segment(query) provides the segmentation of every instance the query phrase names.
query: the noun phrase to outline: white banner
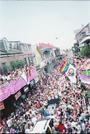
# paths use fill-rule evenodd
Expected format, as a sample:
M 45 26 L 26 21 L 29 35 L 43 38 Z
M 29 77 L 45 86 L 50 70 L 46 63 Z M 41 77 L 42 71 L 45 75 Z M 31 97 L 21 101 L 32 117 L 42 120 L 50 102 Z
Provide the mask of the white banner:
M 71 83 L 76 83 L 76 70 L 74 66 L 70 64 L 69 63 L 68 71 L 67 69 L 66 76 L 70 79 Z
M 21 75 L 21 76 L 27 83 L 27 77 L 25 72 L 23 71 Z

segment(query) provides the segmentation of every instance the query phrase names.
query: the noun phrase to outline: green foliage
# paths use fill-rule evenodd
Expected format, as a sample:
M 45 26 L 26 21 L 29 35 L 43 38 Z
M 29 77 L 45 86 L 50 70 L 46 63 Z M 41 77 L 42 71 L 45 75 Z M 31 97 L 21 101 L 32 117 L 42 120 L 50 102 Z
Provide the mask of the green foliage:
M 10 65 L 7 65 L 8 71 L 8 72 L 12 71 L 12 69 Z
M 83 71 L 83 75 L 84 74 L 88 76 L 90 76 L 90 70 L 85 71 L 87 70 Z
M 14 70 L 14 71 L 19 68 L 24 67 L 25 63 L 25 61 L 20 61 L 22 60 L 18 61 L 13 61 L 12 60 L 11 65 L 4 64 L 2 67 L 1 69 L 0 67 L 0 72 L 4 74 L 6 74 L 11 71 Z
M 13 70 L 17 69 L 21 67 L 24 67 L 24 63 L 25 65 L 24 61 L 20 61 L 22 60 L 18 61 L 12 61 L 11 64 L 12 70 Z
M 78 54 L 79 54 L 80 50 L 78 42 L 77 44 L 76 42 L 72 48 L 73 53 Z
M 12 70 L 15 70 L 15 62 L 13 60 L 11 63 Z
M 80 52 L 81 56 L 83 56 L 90 57 L 90 45 L 86 45 L 82 47 Z
M 1 71 L 3 74 L 7 74 L 10 70 L 11 72 L 11 66 L 7 64 L 4 64 L 1 69 Z
M 5 74 L 9 73 L 8 72 L 8 66 L 6 65 L 4 65 L 2 69 L 2 72 Z

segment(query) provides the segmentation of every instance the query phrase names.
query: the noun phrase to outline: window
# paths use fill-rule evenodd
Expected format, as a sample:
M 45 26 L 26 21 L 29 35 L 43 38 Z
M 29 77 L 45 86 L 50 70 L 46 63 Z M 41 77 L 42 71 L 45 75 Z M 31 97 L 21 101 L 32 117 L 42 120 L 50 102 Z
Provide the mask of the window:
M 20 48 L 20 44 L 17 44 L 17 50 L 22 50 Z
M 27 60 L 28 59 L 24 58 L 25 63 L 27 66 Z
M 5 50 L 4 45 L 3 41 L 0 41 L 0 50 L 4 50 L 4 48 Z
M 7 63 L 2 63 L 2 66 L 5 66 L 6 64 Z
M 19 48 L 17 46 L 18 44 L 17 43 L 13 43 L 14 49 L 15 49 Z
M 12 48 L 12 44 L 9 44 L 10 51 Z

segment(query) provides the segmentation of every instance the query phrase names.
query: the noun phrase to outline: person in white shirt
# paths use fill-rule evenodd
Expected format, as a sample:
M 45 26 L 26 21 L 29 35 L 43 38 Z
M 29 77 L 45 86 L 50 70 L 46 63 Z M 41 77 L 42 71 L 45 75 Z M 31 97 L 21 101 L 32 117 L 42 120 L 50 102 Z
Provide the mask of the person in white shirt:
M 9 127 L 13 126 L 12 125 L 12 119 L 10 117 L 7 121 L 8 128 Z
M 33 124 L 35 125 L 37 121 L 37 119 L 34 115 L 32 118 L 33 119 L 31 119 Z
M 79 134 L 81 131 L 81 127 L 79 123 L 76 125 L 77 131 Z
M 86 126 L 85 127 L 85 122 L 83 120 L 81 123 L 81 129 L 84 133 L 85 132 Z
M 30 124 L 28 124 L 27 128 L 25 130 L 25 134 L 29 134 L 31 130 L 30 128 Z
M 7 76 L 6 77 L 7 81 L 10 81 L 11 77 L 10 79 L 10 75 L 9 75 Z

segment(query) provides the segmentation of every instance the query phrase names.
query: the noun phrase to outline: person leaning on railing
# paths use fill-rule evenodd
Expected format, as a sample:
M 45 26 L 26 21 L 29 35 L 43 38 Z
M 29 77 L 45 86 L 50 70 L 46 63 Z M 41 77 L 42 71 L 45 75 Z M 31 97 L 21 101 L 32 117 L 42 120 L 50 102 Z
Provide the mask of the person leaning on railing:
M 0 78 L 0 84 L 1 86 L 4 82 L 2 78 Z

